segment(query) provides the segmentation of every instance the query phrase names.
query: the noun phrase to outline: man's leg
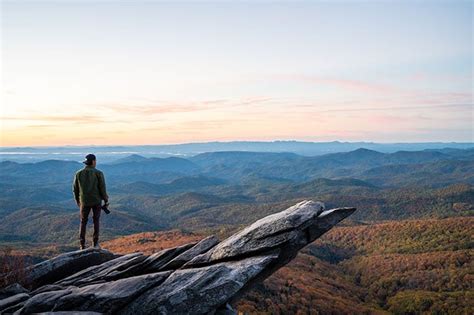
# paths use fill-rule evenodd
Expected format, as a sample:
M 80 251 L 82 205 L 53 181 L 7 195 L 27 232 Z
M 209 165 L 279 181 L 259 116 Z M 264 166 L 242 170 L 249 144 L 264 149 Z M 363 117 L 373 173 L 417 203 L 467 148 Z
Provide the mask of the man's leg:
M 80 238 L 80 243 L 81 249 L 85 248 L 85 241 L 86 227 L 88 220 L 88 218 L 91 208 L 90 206 L 86 206 L 81 204 L 80 211 Z
M 97 246 L 98 245 L 100 226 L 100 219 L 101 209 L 101 205 L 98 205 L 93 207 L 93 217 L 94 227 L 93 240 L 94 246 Z

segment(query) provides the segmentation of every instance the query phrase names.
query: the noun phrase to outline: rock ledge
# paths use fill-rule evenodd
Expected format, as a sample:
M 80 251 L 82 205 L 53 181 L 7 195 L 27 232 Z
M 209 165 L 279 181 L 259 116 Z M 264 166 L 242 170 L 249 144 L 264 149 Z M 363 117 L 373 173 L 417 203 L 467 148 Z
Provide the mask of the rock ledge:
M 262 281 L 294 258 L 300 249 L 318 238 L 357 209 L 348 207 L 325 210 L 323 202 L 303 201 L 283 211 L 270 215 L 261 219 L 219 243 L 215 236 L 210 236 L 198 242 L 163 250 L 148 256 L 138 253 L 119 256 L 104 250 L 91 249 L 66 253 L 31 267 L 27 270 L 29 291 L 16 284 L 0 290 L 0 313 L 28 314 L 42 312 L 69 312 L 135 314 L 233 314 L 230 304 L 236 301 L 255 284 Z

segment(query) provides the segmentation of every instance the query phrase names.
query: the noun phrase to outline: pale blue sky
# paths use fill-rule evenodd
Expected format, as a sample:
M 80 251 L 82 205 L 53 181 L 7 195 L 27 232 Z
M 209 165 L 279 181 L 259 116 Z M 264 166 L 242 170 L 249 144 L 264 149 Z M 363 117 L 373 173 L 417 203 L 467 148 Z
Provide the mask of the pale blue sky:
M 2 104 L 3 145 L 22 144 L 81 144 L 81 130 L 91 125 L 104 135 L 96 144 L 170 143 L 215 140 L 253 140 L 292 139 L 322 141 L 330 140 L 409 141 L 473 141 L 472 69 L 472 1 L 382 1 L 222 2 L 56 1 L 2 1 Z M 133 123 L 133 134 L 123 131 Z

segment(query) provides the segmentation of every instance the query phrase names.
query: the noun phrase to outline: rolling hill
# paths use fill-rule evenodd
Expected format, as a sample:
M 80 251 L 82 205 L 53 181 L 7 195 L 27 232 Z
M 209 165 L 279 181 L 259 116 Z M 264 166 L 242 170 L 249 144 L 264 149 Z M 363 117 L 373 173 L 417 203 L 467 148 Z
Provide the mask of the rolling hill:
M 105 246 L 122 253 L 141 250 L 151 252 L 214 234 L 222 239 L 246 225 L 305 199 L 321 200 L 329 208 L 346 206 L 357 207 L 358 211 L 321 240 L 310 245 L 291 263 L 261 285 L 239 303 L 239 310 L 252 313 L 295 314 L 316 309 L 323 313 L 444 313 L 449 312 L 472 313 L 473 288 L 471 279 L 473 244 L 471 239 L 474 209 L 474 149 L 436 149 L 387 153 L 360 148 L 353 151 L 310 156 L 281 152 L 207 152 L 188 158 L 159 158 L 134 155 L 97 166 L 105 173 L 110 198 L 112 215 L 103 214 L 101 239 Z M 70 161 L 49 160 L 36 163 L 0 162 L 0 246 L 3 253 L 18 255 L 30 263 L 77 246 L 78 210 L 72 199 L 72 176 L 83 164 Z M 93 232 L 88 228 L 88 241 Z

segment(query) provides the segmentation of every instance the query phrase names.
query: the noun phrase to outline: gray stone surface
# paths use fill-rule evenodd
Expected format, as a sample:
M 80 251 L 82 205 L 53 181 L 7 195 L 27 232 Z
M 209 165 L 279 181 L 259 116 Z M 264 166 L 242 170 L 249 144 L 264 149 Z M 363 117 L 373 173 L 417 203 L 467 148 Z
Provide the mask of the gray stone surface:
M 159 286 L 147 291 L 135 300 L 126 306 L 119 314 L 204 314 L 215 310 L 220 306 L 226 303 L 228 297 L 233 295 L 239 291 L 244 285 L 248 281 L 254 277 L 266 267 L 270 263 L 277 258 L 277 255 L 259 256 L 226 263 L 220 263 L 200 268 L 193 268 L 174 271 L 169 278 Z
M 100 264 L 118 256 L 106 250 L 90 248 L 83 250 L 79 250 L 62 254 L 33 266 L 26 269 L 25 273 L 27 277 L 26 281 L 29 287 L 34 289 L 43 285 L 52 283 L 91 266 Z
M 0 313 L 3 313 L 4 310 L 9 308 L 10 307 L 15 305 L 30 298 L 30 295 L 29 295 L 25 293 L 21 293 L 14 295 L 4 299 L 0 300 Z
M 195 257 L 207 251 L 214 246 L 219 242 L 217 236 L 212 235 L 197 243 L 196 245 L 176 257 L 160 268 L 160 270 L 164 270 L 177 269 L 184 265 L 187 262 L 191 260 Z
M 177 256 L 193 247 L 197 243 L 189 243 L 184 245 L 173 248 L 163 250 L 148 257 L 144 262 L 143 269 L 144 267 L 145 272 L 153 272 L 163 269 L 161 268 Z
M 207 252 L 195 258 L 186 264 L 185 267 L 207 264 L 214 261 L 229 260 L 240 256 L 253 254 L 276 248 L 298 238 L 304 229 L 308 226 L 312 224 L 324 208 L 324 204 L 320 202 L 307 201 L 303 201 L 283 211 L 263 218 L 223 241 Z
M 42 293 L 38 294 L 27 301 L 19 313 L 22 314 L 27 314 L 35 312 L 58 311 L 92 311 L 106 313 L 114 313 L 128 303 L 135 297 L 151 287 L 158 285 L 166 279 L 171 273 L 171 271 L 139 276 L 98 284 L 95 284 L 82 287 L 74 287 L 72 286 L 62 290 Z
M 68 311 L 131 314 L 233 314 L 234 310 L 230 306 L 247 291 L 293 259 L 301 248 L 312 242 L 355 211 L 355 208 L 340 208 L 324 210 L 324 203 L 309 201 L 303 201 L 283 211 L 263 218 L 219 243 L 216 237 L 211 236 L 198 242 L 160 251 L 149 256 L 138 253 L 129 254 L 88 266 L 83 260 L 89 254 L 75 252 L 65 254 L 62 258 L 42 263 L 37 273 L 44 275 L 50 274 L 52 270 L 58 270 L 58 262 L 63 266 L 71 266 L 75 273 L 61 271 L 59 275 L 51 276 L 57 280 L 53 284 L 50 278 L 42 281 L 43 285 L 26 295 L 18 297 L 19 301 L 0 300 L 9 309 L 23 314 L 35 312 L 64 312 Z M 80 266 L 74 266 L 74 259 L 78 259 Z
M 144 274 L 152 273 L 160 271 L 161 267 L 180 254 L 196 245 L 196 243 L 191 243 L 180 246 L 162 250 L 147 257 L 141 253 L 136 253 L 125 255 L 99 265 L 88 268 L 55 283 L 56 285 L 65 286 L 72 285 L 77 286 L 81 286 L 121 279 Z
M 116 258 L 96 266 L 92 266 L 57 282 L 55 284 L 63 286 L 73 285 L 76 286 L 80 286 L 98 282 L 105 281 L 108 275 L 118 270 L 122 270 L 128 268 L 134 264 L 138 264 L 148 257 L 140 253 L 133 253 L 122 256 Z
M 2 289 L 0 289 L 0 300 L 4 299 L 17 294 L 24 293 L 29 293 L 29 291 L 19 284 L 18 283 L 14 283 Z
M 53 284 L 48 284 L 50 285 L 45 285 L 38 288 L 30 292 L 31 297 L 32 296 L 45 292 L 52 291 L 56 291 L 61 290 L 66 288 L 66 286 L 64 286 Z

